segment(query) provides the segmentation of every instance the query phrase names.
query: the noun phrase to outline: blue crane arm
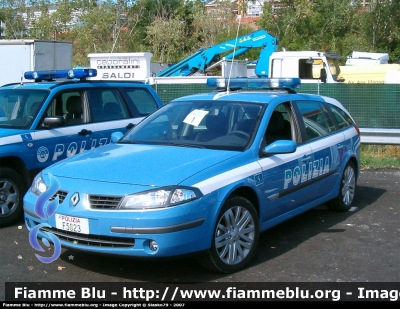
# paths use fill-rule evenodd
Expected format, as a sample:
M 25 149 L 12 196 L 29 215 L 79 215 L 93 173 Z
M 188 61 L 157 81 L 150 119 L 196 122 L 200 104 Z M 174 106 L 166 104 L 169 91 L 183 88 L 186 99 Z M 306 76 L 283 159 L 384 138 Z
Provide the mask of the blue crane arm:
M 235 50 L 235 51 L 229 54 L 224 56 L 225 59 L 229 60 L 234 58 L 235 57 L 239 56 L 243 54 L 252 48 L 248 47 L 246 48 L 240 48 L 239 50 Z
M 270 46 L 264 46 L 261 50 L 259 54 L 259 59 L 258 57 L 257 63 L 255 67 L 254 72 L 258 77 L 268 77 L 270 63 L 270 59 L 269 59 L 272 53 L 276 51 L 276 49 L 275 49 Z
M 177 63 L 158 73 L 156 76 L 160 77 L 161 76 L 177 76 L 174 74 L 183 70 L 187 67 L 187 62 L 194 58 L 198 57 L 202 53 L 204 49 L 202 48 L 201 47 L 198 51 L 187 58 Z
M 264 30 L 259 30 L 228 41 L 212 46 L 206 49 L 200 49 L 195 53 L 181 61 L 160 72 L 156 75 L 157 77 L 166 76 L 186 76 L 191 75 L 198 71 L 204 73 L 208 66 L 220 59 L 222 54 L 226 53 L 233 50 L 233 52 L 225 56 L 225 59 L 231 59 L 244 53 L 253 48 L 262 48 L 262 50 L 266 49 L 271 53 L 277 50 L 278 40 L 273 36 Z M 264 56 L 268 56 L 264 51 Z

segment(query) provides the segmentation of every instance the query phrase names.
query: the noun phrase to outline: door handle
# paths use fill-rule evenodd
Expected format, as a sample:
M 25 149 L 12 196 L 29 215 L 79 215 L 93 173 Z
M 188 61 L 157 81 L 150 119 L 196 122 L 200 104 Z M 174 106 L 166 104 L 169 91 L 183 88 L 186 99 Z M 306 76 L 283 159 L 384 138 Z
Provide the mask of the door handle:
M 79 132 L 78 131 L 78 135 L 82 136 L 92 134 L 92 131 L 91 130 L 83 129 Z

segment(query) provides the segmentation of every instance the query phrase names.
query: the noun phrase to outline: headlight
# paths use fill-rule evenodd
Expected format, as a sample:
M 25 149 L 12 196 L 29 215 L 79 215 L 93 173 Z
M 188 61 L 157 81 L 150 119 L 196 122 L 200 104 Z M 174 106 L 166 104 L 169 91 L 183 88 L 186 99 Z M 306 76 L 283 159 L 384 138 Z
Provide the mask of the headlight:
M 48 187 L 44 181 L 40 172 L 34 179 L 32 184 L 31 187 L 31 192 L 38 196 L 42 194 L 43 192 L 47 191 Z
M 147 191 L 125 196 L 122 201 L 120 205 L 119 209 L 128 210 L 148 209 L 161 208 L 167 207 L 174 206 L 194 200 L 200 198 L 202 195 L 200 191 L 196 188 L 184 187 L 165 187 L 153 190 Z

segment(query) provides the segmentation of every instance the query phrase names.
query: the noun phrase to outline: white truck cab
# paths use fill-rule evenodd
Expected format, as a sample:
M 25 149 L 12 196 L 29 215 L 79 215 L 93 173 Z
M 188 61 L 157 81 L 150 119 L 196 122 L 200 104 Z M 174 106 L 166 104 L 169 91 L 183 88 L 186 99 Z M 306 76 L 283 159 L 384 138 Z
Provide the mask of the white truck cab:
M 272 53 L 270 57 L 269 77 L 274 78 L 289 78 L 297 77 L 301 79 L 302 83 L 316 83 L 320 82 L 333 83 L 338 82 L 337 77 L 341 71 L 337 60 L 342 57 L 334 53 L 328 53 L 316 51 L 282 51 Z

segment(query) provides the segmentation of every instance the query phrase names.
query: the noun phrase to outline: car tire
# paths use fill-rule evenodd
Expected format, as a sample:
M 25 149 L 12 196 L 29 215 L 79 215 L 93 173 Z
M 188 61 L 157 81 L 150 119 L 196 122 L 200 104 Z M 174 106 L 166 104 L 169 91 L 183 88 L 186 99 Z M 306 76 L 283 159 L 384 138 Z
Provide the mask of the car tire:
M 223 206 L 217 219 L 213 234 L 212 244 L 210 249 L 197 260 L 206 268 L 216 272 L 229 273 L 237 271 L 245 267 L 251 261 L 255 254 L 259 239 L 259 221 L 257 212 L 250 201 L 242 197 L 234 196 L 226 201 L 225 205 Z
M 356 172 L 354 164 L 352 161 L 349 161 L 345 167 L 341 178 L 341 182 L 339 191 L 338 196 L 334 199 L 328 202 L 328 207 L 332 210 L 340 212 L 345 212 L 349 210 L 353 204 L 356 191 L 357 182 L 356 177 Z
M 0 226 L 6 226 L 14 223 L 18 220 L 22 218 L 23 208 L 23 197 L 26 191 L 24 182 L 21 176 L 17 172 L 12 169 L 8 168 L 0 168 Z

